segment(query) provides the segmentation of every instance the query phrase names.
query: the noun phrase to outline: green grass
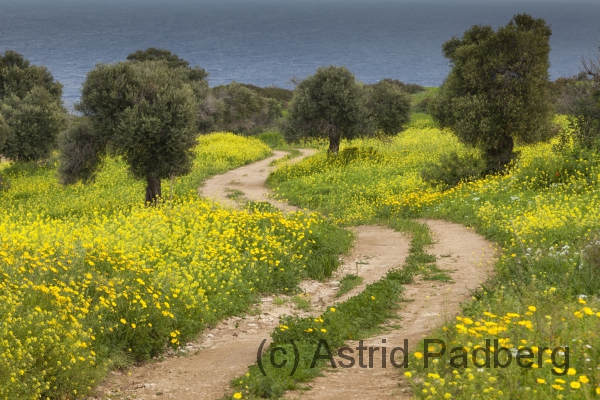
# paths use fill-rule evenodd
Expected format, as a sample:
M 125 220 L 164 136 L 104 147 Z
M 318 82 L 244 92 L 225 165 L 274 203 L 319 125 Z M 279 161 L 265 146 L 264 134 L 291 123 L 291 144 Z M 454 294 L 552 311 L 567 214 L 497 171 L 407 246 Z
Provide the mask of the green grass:
M 340 286 L 335 296 L 337 298 L 349 292 L 353 289 L 358 286 L 365 280 L 361 277 L 353 274 L 346 274 L 340 281 Z
M 429 98 L 435 96 L 439 91 L 439 87 L 426 87 L 426 90 L 421 92 L 416 93 L 412 95 L 411 96 L 411 104 L 414 106 L 418 104 L 421 101 L 426 98 Z
M 297 309 L 304 311 L 310 311 L 311 309 L 311 305 L 310 300 L 306 298 L 307 297 L 302 294 L 292 296 L 291 301 Z
M 236 201 L 242 199 L 244 195 L 244 192 L 240 190 L 236 189 L 234 189 L 226 188 L 225 190 L 227 193 L 226 198 Z

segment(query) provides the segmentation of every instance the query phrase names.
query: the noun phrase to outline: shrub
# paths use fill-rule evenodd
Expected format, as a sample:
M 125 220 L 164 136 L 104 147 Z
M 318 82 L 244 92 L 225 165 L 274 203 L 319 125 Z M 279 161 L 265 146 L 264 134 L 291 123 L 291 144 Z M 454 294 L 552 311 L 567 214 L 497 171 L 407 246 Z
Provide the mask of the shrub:
M 486 170 L 486 165 L 484 160 L 480 157 L 472 153 L 460 154 L 456 152 L 452 152 L 441 155 L 438 163 L 429 163 L 421 170 L 421 175 L 424 180 L 434 184 L 440 184 L 449 187 L 453 187 L 463 181 L 471 181 L 483 176 Z
M 379 81 L 381 82 L 385 82 L 393 85 L 397 87 L 406 93 L 411 94 L 415 94 L 427 90 L 422 86 L 417 84 L 405 83 L 396 79 L 386 78 Z
M 413 112 L 424 113 L 429 114 L 429 109 L 431 106 L 432 102 L 432 98 L 430 97 L 426 97 L 417 103 L 413 108 Z
M 573 178 L 577 179 L 581 178 L 591 184 L 596 177 L 598 162 L 598 154 L 596 151 L 580 147 L 566 148 L 558 153 L 552 153 L 545 155 L 539 155 L 531 158 L 526 164 L 520 163 L 513 174 L 515 181 L 521 183 L 531 189 L 544 189 L 556 185 L 569 183 Z

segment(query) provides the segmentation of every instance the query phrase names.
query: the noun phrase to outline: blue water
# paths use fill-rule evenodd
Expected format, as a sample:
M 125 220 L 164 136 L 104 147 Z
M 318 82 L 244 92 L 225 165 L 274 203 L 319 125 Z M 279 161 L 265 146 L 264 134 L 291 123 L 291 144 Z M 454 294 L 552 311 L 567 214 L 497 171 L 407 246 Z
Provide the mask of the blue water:
M 526 12 L 545 19 L 552 26 L 551 77 L 570 76 L 578 73 L 581 56 L 591 56 L 597 49 L 600 37 L 600 0 L 523 0 L 519 1 L 479 0 L 169 0 L 0 0 L 0 51 L 12 49 L 24 54 L 32 63 L 45 65 L 64 86 L 64 101 L 69 107 L 78 99 L 80 88 L 87 72 L 100 62 L 108 63 L 123 60 L 131 52 L 153 46 L 167 48 L 181 57 L 208 70 L 211 86 L 237 81 L 263 86 L 274 85 L 291 88 L 290 78 L 307 76 L 323 65 L 345 65 L 362 81 L 372 83 L 387 77 L 428 86 L 440 85 L 450 69 L 441 52 L 442 43 L 454 35 L 459 36 L 473 24 L 505 25 L 516 13 Z

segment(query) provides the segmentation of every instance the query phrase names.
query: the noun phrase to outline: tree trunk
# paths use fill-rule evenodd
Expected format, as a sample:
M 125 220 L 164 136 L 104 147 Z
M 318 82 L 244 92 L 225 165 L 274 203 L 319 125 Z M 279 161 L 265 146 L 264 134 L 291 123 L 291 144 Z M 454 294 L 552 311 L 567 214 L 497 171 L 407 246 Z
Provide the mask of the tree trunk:
M 162 198 L 161 185 L 161 179 L 147 177 L 146 200 L 146 204 L 155 205 L 158 201 L 161 196 Z
M 515 153 L 513 151 L 514 147 L 514 143 L 513 138 L 509 135 L 507 135 L 501 138 L 497 148 L 492 149 L 488 149 L 485 154 L 487 163 L 487 170 L 490 172 L 496 172 L 501 170 L 505 168 L 505 166 L 511 162 L 515 156 Z
M 329 143 L 329 153 L 331 153 L 335 155 L 337 155 L 339 151 L 340 141 L 340 137 L 339 133 L 335 132 L 333 132 L 329 134 L 330 145 Z

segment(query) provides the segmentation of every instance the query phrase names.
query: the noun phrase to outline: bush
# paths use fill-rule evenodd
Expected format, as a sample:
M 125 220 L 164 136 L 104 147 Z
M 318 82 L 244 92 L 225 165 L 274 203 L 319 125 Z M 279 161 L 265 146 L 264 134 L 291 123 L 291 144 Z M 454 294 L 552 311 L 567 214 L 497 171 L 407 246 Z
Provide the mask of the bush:
M 520 164 L 513 175 L 516 181 L 525 184 L 528 188 L 539 189 L 544 189 L 556 185 L 569 183 L 572 178 L 583 178 L 589 185 L 596 177 L 598 162 L 598 154 L 596 151 L 580 147 L 576 147 L 570 149 L 566 148 L 559 153 L 547 155 L 534 156 L 526 165 Z
M 486 162 L 480 157 L 472 153 L 460 154 L 455 152 L 440 155 L 439 163 L 430 163 L 421 170 L 421 175 L 424 180 L 434 184 L 440 184 L 449 187 L 453 187 L 463 181 L 471 181 L 481 177 L 485 174 L 486 168 Z
M 212 128 L 217 130 L 228 131 L 235 133 L 241 133 L 249 135 L 258 133 L 266 127 L 271 125 L 282 116 L 283 110 L 281 102 L 273 98 L 266 98 L 242 84 L 233 82 L 228 85 L 219 86 L 212 89 L 212 93 L 210 97 L 216 102 L 215 106 L 217 109 L 215 118 L 216 124 Z
M 268 132 L 264 132 L 257 135 L 257 137 L 271 148 L 280 146 L 285 145 L 285 141 L 282 134 L 280 132 L 274 131 L 270 131 Z
M 382 82 L 386 82 L 391 84 L 399 88 L 406 93 L 411 94 L 415 94 L 427 90 L 423 86 L 416 84 L 412 84 L 410 83 L 406 84 L 403 82 L 396 79 L 387 78 L 380 80 L 380 84 Z

